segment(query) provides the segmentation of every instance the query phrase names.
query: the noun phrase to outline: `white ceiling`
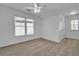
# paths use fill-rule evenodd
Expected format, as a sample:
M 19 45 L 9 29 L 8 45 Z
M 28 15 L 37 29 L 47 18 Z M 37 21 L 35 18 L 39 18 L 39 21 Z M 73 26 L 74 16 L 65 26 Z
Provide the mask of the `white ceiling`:
M 45 6 L 39 14 L 35 14 L 33 13 L 31 14 L 38 15 L 43 18 L 51 17 L 54 16 L 62 14 L 65 15 L 67 13 L 68 13 L 73 10 L 79 11 L 79 3 L 41 3 L 41 5 L 46 5 L 46 8 Z M 12 8 L 18 9 L 24 11 L 25 11 L 25 8 L 28 7 L 32 7 L 33 5 L 33 3 L 5 3 L 7 4 L 2 4 L 8 6 Z

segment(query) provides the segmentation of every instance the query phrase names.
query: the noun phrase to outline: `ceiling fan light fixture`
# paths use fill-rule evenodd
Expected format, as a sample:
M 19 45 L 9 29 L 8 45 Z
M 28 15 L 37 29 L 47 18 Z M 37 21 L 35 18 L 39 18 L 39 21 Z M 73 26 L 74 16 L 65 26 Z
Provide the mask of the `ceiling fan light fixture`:
M 39 14 L 40 10 L 40 9 L 37 10 Z
M 74 15 L 78 13 L 77 11 L 73 10 L 70 12 L 70 15 Z
M 33 3 L 33 6 L 35 7 L 28 7 L 27 6 L 26 11 L 32 12 L 31 11 L 35 13 L 39 13 L 44 6 L 41 6 L 40 3 Z
M 34 13 L 39 13 L 40 11 L 40 9 L 35 8 L 34 11 Z

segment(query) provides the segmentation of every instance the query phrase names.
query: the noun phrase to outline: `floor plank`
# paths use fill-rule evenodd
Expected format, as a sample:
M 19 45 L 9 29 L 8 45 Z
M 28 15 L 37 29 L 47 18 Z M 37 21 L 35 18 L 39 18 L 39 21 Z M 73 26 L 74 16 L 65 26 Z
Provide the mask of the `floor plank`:
M 58 43 L 51 41 L 40 38 L 41 39 L 37 39 L 29 41 L 22 43 L 9 46 L 2 48 L 0 48 L 0 56 L 79 56 L 79 40 L 71 39 L 66 38 L 66 39 L 63 40 L 59 43 Z

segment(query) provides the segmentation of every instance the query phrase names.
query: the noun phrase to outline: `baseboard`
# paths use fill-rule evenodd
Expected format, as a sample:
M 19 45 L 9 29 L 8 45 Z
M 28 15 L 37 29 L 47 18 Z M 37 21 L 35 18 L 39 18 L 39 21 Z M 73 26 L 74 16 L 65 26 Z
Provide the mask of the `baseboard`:
M 79 40 L 78 38 L 75 38 L 67 37 L 64 39 L 68 39 Z
M 41 39 L 39 38 L 41 37 L 29 40 L 26 41 L 26 40 L 19 42 L 15 42 L 7 44 L 5 44 L 1 46 L 0 47 L 1 48 L 2 48 L 15 45 L 18 44 L 19 44 L 30 41 L 38 39 Z
M 2 48 L 15 45 L 18 44 L 24 43 L 30 41 L 38 39 L 43 39 L 55 42 L 55 43 L 59 43 L 63 41 L 65 39 L 74 39 L 72 38 L 66 37 L 59 41 L 50 40 L 46 38 L 40 37 L 38 38 L 32 39 L 27 41 L 17 42 L 16 42 L 9 44 L 5 44 L 2 46 L 0 46 L 0 48 Z M 79 39 L 75 39 L 78 40 L 79 40 Z

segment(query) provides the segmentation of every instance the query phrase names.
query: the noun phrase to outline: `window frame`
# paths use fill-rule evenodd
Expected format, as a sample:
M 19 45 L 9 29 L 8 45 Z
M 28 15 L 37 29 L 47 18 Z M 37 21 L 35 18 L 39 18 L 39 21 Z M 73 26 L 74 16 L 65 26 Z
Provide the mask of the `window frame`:
M 20 16 L 14 16 L 14 31 L 15 29 L 14 34 L 15 36 L 25 36 L 26 35 L 25 30 L 25 18 Z M 17 20 L 16 22 L 16 17 L 24 18 L 24 26 L 17 26 L 16 24 Z M 24 35 L 19 34 L 19 35 L 16 34 L 16 28 L 19 27 L 24 27 Z
M 20 16 L 14 16 L 14 35 L 17 37 L 17 36 L 21 36 L 30 35 L 34 35 L 34 19 L 32 19 L 30 20 L 32 21 L 28 21 L 26 20 L 31 18 L 29 18 L 22 17 L 20 18 L 24 18 L 24 26 L 17 26 L 15 23 L 16 23 L 16 19 L 15 21 L 16 17 L 20 17 Z M 16 27 L 24 27 L 24 33 L 25 31 L 24 35 L 17 35 L 16 32 Z M 27 23 L 33 23 L 33 27 L 32 25 L 33 29 L 33 33 L 31 34 L 27 34 L 27 26 L 28 28 Z
M 34 34 L 34 21 L 33 19 L 29 19 L 29 21 L 27 20 L 28 18 L 26 19 L 26 35 L 32 35 Z M 27 29 L 28 27 L 32 27 L 32 33 L 27 34 L 29 33 L 27 33 L 28 32 Z M 27 23 L 32 23 L 33 25 L 31 26 L 27 26 Z
M 71 30 L 78 31 L 79 29 L 79 20 L 77 19 L 73 20 L 71 20 L 71 28 L 70 26 Z

